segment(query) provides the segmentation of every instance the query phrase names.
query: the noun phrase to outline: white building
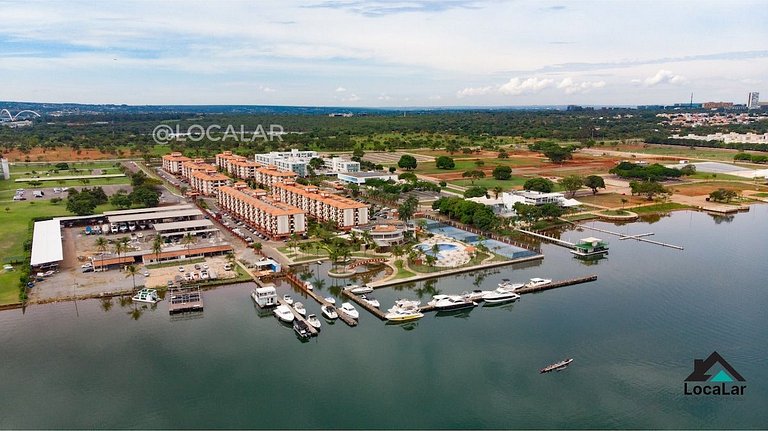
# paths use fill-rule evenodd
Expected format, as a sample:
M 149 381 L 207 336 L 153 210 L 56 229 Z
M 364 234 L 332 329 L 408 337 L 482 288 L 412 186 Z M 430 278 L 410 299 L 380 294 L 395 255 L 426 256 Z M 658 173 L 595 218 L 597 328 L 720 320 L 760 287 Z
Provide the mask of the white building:
M 287 172 L 295 172 L 298 176 L 303 177 L 307 175 L 307 167 L 310 160 L 318 157 L 317 151 L 301 151 L 297 149 L 292 149 L 291 151 L 283 152 L 273 152 L 254 155 L 255 161 L 263 165 L 276 166 L 279 170 Z
M 347 160 L 340 157 L 336 157 L 332 158 L 327 158 L 323 159 L 324 161 L 325 167 L 331 170 L 331 172 L 338 173 L 351 173 L 360 172 L 360 163 L 355 161 Z
M 285 238 L 293 234 L 300 234 L 306 232 L 305 212 L 297 207 L 273 200 L 267 197 L 266 191 L 248 188 L 244 183 L 239 183 L 234 186 L 223 186 L 219 188 L 218 201 L 221 208 L 245 220 L 256 229 L 272 238 Z
M 5 158 L 0 158 L 0 178 L 7 180 L 10 179 L 10 170 L 8 160 Z
M 549 193 L 545 193 L 534 191 L 515 191 L 501 193 L 498 198 L 479 197 L 466 199 L 471 201 L 492 207 L 495 213 L 504 217 L 510 217 L 516 215 L 514 208 L 515 203 L 531 205 L 555 204 L 562 207 L 572 207 L 582 205 L 578 200 L 565 198 L 564 194 L 556 192 Z
M 352 183 L 360 185 L 371 179 L 379 179 L 385 181 L 391 180 L 396 181 L 398 180 L 398 175 L 386 172 L 351 172 L 349 173 L 338 173 L 337 175 L 338 179 L 347 183 Z
M 748 96 L 747 108 L 750 109 L 760 109 L 759 96 L 759 92 L 750 92 Z
M 334 222 L 339 229 L 348 230 L 356 226 L 367 224 L 369 220 L 368 208 L 367 204 L 328 193 L 313 186 L 304 186 L 296 184 L 290 181 L 274 184 L 272 191 L 278 197 L 280 201 L 299 208 L 318 220 Z

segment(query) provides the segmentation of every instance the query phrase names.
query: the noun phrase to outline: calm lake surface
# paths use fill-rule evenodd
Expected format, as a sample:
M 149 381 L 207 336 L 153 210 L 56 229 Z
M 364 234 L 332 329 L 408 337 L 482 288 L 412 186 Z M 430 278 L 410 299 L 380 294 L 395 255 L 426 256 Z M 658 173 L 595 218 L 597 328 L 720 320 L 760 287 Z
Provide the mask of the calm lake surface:
M 205 292 L 205 311 L 196 318 L 169 318 L 166 301 L 137 314 L 131 305 L 95 300 L 54 304 L 0 313 L 0 428 L 692 428 L 765 428 L 768 418 L 768 205 L 759 205 L 733 218 L 718 218 L 698 212 L 678 212 L 651 223 L 639 222 L 621 226 L 595 222 L 589 224 L 625 233 L 655 232 L 652 239 L 684 246 L 683 252 L 589 231 L 562 233 L 567 240 L 596 235 L 610 242 L 610 256 L 590 266 L 574 258 L 565 248 L 543 245 L 544 261 L 375 292 L 385 309 L 398 297 L 429 299 L 434 292 L 455 293 L 475 288 L 492 289 L 505 277 L 520 282 L 536 276 L 557 279 L 598 273 L 598 281 L 524 296 L 514 305 L 475 308 L 468 313 L 442 316 L 431 312 L 414 326 L 387 325 L 362 310 L 359 327 L 324 323 L 320 336 L 302 344 L 292 330 L 256 308 L 249 297 L 249 283 Z M 683 396 L 683 380 L 691 373 L 694 358 L 704 359 L 715 349 L 746 379 L 746 395 L 735 398 Z M 564 372 L 539 375 L 538 369 L 569 356 L 576 361 Z M 333 280 L 320 276 L 327 281 L 319 290 L 338 293 Z M 320 314 L 318 304 L 304 300 L 310 313 Z M 328 270 L 327 264 L 309 268 L 313 275 Z M 288 285 L 280 285 L 279 294 L 293 292 Z

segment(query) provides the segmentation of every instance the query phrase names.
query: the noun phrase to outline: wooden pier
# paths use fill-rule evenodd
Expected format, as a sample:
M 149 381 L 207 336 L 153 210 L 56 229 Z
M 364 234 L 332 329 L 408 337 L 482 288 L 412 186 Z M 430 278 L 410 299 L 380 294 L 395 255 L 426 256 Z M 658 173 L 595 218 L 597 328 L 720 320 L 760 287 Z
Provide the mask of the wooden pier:
M 524 287 L 514 291 L 519 294 L 524 294 L 537 292 L 567 286 L 590 282 L 597 280 L 597 274 L 588 276 L 564 280 L 557 281 L 544 285 L 532 287 Z
M 516 231 L 532 236 L 549 241 L 558 245 L 572 249 L 575 249 L 575 244 L 568 241 L 563 240 L 535 232 L 521 229 L 517 228 Z
M 294 319 L 301 321 L 305 323 L 311 336 L 317 336 L 319 332 L 318 329 L 311 325 L 306 321 L 305 317 L 296 311 L 291 305 L 287 304 L 283 298 L 278 297 L 277 299 L 279 304 L 288 307 L 291 311 L 294 316 Z
M 375 316 L 382 320 L 386 320 L 385 317 L 385 313 L 379 309 L 374 307 L 364 300 L 357 295 L 346 289 L 342 289 L 342 294 L 360 306 L 368 311 Z
M 169 302 L 169 313 L 171 314 L 192 311 L 203 311 L 203 301 L 202 294 L 199 287 L 195 290 L 185 290 L 187 289 L 171 290 L 169 293 L 170 297 Z
M 639 241 L 662 246 L 679 250 L 685 250 L 682 246 L 675 245 L 652 240 L 643 237 L 653 235 L 653 233 L 647 233 L 632 235 L 627 234 L 623 234 L 599 228 L 589 226 L 585 225 L 576 225 L 579 227 L 612 235 L 619 236 L 619 240 L 631 239 Z
M 286 272 L 285 274 L 285 278 L 300 290 L 308 296 L 311 297 L 322 306 L 331 306 L 335 307 L 335 305 L 328 302 L 321 296 L 312 290 L 307 289 L 306 285 L 292 273 Z M 359 322 L 337 309 L 337 313 L 340 319 L 350 326 L 356 326 Z

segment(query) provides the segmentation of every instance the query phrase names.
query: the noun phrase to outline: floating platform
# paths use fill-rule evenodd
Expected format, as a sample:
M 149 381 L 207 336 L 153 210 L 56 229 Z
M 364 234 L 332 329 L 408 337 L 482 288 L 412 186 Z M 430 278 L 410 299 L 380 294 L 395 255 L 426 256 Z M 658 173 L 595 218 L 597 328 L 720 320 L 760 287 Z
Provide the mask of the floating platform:
M 204 308 L 202 294 L 199 288 L 192 290 L 173 290 L 169 292 L 170 297 L 169 302 L 169 314 L 194 311 L 203 311 Z

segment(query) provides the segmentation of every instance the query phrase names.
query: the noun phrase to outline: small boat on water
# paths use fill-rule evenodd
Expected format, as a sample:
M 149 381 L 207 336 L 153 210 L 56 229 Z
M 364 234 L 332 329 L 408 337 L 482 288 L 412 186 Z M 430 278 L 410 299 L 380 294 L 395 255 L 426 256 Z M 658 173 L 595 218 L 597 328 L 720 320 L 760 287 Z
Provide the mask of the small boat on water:
M 324 317 L 330 320 L 334 320 L 338 318 L 338 315 L 334 306 L 330 305 L 332 306 L 323 305 L 322 307 L 321 305 L 321 312 Z
M 305 288 L 308 290 L 312 291 L 314 288 L 313 284 L 311 282 L 307 281 L 304 284 Z
M 476 302 L 481 301 L 483 300 L 485 296 L 489 291 L 480 290 L 476 289 L 471 292 L 466 291 L 461 294 L 461 298 L 462 297 L 467 301 Z
M 521 288 L 525 286 L 525 284 L 523 283 L 513 283 L 508 279 L 503 279 L 501 283 L 498 284 L 498 288 L 513 292 L 514 291 Z
M 336 301 L 334 297 L 328 296 L 330 297 L 325 297 L 324 300 L 329 303 L 333 305 L 337 304 L 336 303 Z
M 278 319 L 284 322 L 289 323 L 294 320 L 294 315 L 289 306 L 285 305 L 280 305 L 275 308 L 273 312 Z
M 525 284 L 525 287 L 539 287 L 544 286 L 551 283 L 552 281 L 551 279 L 535 278 L 531 278 L 529 282 Z
M 497 288 L 496 290 L 486 293 L 483 299 L 486 303 L 493 304 L 498 304 L 515 301 L 520 298 L 520 295 L 512 291 L 510 291 L 501 288 Z
M 283 296 L 283 300 L 289 305 L 292 305 L 294 301 L 290 295 L 287 294 Z
M 564 360 L 563 360 L 540 369 L 540 373 L 547 373 L 553 371 L 560 371 L 564 369 L 572 362 L 573 362 L 573 358 L 569 358 Z
M 362 295 L 360 298 L 364 301 L 370 305 L 375 308 L 379 308 L 380 306 L 380 302 L 376 299 L 370 296 Z
M 353 285 L 347 288 L 352 293 L 357 295 L 361 294 L 365 294 L 373 292 L 373 288 L 370 287 L 366 285 L 360 286 Z
M 344 302 L 340 308 L 339 311 L 353 318 L 354 319 L 358 319 L 359 317 L 359 313 L 353 305 L 348 302 Z
M 305 317 L 307 312 L 305 307 L 304 307 L 303 303 L 299 302 L 295 302 L 293 305 L 294 309 L 301 315 Z
M 307 323 L 308 323 L 315 328 L 319 330 L 320 330 L 321 324 L 320 320 L 318 318 L 315 314 L 309 314 L 307 317 Z
M 471 308 L 477 306 L 476 302 L 469 300 L 464 297 L 457 295 L 435 295 L 432 300 L 427 304 L 434 307 L 438 311 L 461 310 L 459 309 Z
M 394 322 L 402 322 L 420 319 L 425 315 L 419 311 L 418 308 L 412 309 L 405 309 L 397 307 L 393 307 L 385 314 L 385 318 L 389 321 Z
M 387 311 L 389 311 L 393 309 L 394 308 L 409 309 L 418 309 L 421 303 L 417 300 L 399 299 L 395 301 L 395 305 Z
M 154 304 L 158 302 L 159 300 L 156 289 L 150 289 L 144 288 L 146 289 L 142 289 L 138 292 L 132 297 L 132 301 L 137 302 L 149 303 Z
M 299 337 L 303 339 L 307 339 L 311 337 L 311 333 L 309 329 L 308 324 L 301 320 L 297 319 L 293 321 L 293 328 L 296 333 Z

